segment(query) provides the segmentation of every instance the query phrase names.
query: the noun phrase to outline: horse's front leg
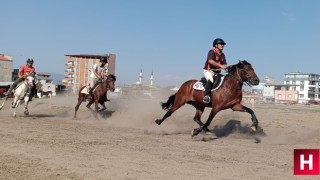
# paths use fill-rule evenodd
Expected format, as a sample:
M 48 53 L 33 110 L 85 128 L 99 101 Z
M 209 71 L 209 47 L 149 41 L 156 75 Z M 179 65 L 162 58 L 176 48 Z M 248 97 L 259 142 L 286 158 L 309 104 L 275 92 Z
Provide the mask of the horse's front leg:
M 99 113 L 98 104 L 99 104 L 98 101 L 95 101 L 95 117 L 98 118 L 98 111 Z
M 255 115 L 253 110 L 241 104 L 237 104 L 233 106 L 232 109 L 234 111 L 246 112 L 250 114 L 251 115 L 251 119 L 253 123 L 251 126 L 251 127 L 253 131 L 257 131 L 258 129 L 258 121 Z
M 19 98 L 15 96 L 13 101 L 12 104 L 12 108 L 15 108 L 18 101 L 20 102 Z
M 193 137 L 197 135 L 202 131 L 204 130 L 204 131 L 208 130 L 208 127 L 211 123 L 213 119 L 217 113 L 218 111 L 214 108 L 213 107 L 208 118 L 206 122 L 200 127 L 195 129 L 191 132 L 191 136 Z
M 28 106 L 29 101 L 29 97 L 25 97 L 24 99 L 25 103 L 24 102 L 25 106 L 25 110 L 24 113 L 25 115 L 29 115 Z
M 104 102 L 100 102 L 100 103 L 102 107 L 103 108 L 99 109 L 99 111 L 103 111 L 107 109 Z

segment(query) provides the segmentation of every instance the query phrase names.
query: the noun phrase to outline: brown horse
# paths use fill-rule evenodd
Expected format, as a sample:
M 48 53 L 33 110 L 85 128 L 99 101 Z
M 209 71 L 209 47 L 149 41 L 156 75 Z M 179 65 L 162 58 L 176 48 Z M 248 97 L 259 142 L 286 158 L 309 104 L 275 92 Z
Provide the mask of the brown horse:
M 111 75 L 108 75 L 107 79 L 105 80 L 96 87 L 94 92 L 92 100 L 88 103 L 86 107 L 93 113 L 97 119 L 98 107 L 99 102 L 104 108 L 105 110 L 105 106 L 104 102 L 106 101 L 106 94 L 108 90 L 113 91 L 115 90 L 115 86 L 116 76 L 113 75 L 113 74 L 109 74 Z M 80 92 L 87 86 L 84 86 L 80 88 L 78 96 L 78 102 L 76 106 L 75 107 L 75 111 L 74 118 L 76 118 L 77 114 L 77 112 L 81 103 L 83 102 L 86 96 L 86 94 Z M 95 104 L 95 110 L 94 112 L 91 108 L 91 106 L 94 102 Z
M 200 127 L 193 130 L 191 133 L 192 136 L 196 136 L 198 134 L 203 130 L 207 132 L 211 132 L 208 127 L 215 116 L 219 111 L 231 108 L 233 111 L 237 111 L 246 112 L 250 114 L 252 118 L 251 119 L 253 123 L 251 127 L 255 132 L 258 128 L 258 121 L 252 109 L 249 108 L 241 104 L 242 96 L 242 87 L 244 83 L 246 83 L 251 86 L 252 85 L 259 85 L 259 79 L 255 73 L 250 63 L 244 60 L 245 61 L 239 61 L 239 63 L 228 67 L 228 74 L 225 76 L 224 81 L 218 90 L 214 91 L 211 91 L 211 97 L 212 101 L 208 104 L 203 102 L 204 92 L 202 91 L 193 89 L 193 85 L 195 84 L 197 80 L 190 80 L 183 83 L 179 90 L 178 90 L 176 94 L 170 96 L 166 103 L 161 103 L 163 109 L 168 110 L 162 119 L 157 119 L 155 122 L 159 125 L 174 112 L 182 106 L 187 103 L 193 105 L 196 109 L 196 113 L 193 119 Z M 206 106 L 212 108 L 209 116 L 204 125 L 201 121 L 201 117 Z

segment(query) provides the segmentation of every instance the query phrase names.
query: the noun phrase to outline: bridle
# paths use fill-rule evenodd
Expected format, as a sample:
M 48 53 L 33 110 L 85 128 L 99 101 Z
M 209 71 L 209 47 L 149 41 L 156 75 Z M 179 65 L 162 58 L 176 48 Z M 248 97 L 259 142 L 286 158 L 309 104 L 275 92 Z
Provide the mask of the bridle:
M 112 91 L 112 89 L 110 87 L 109 83 L 113 81 L 115 81 L 115 79 L 113 77 L 109 78 L 109 77 L 105 80 L 107 85 L 107 89 L 108 89 Z M 110 80 L 111 79 L 113 80 Z M 114 91 L 114 88 L 113 89 Z
M 248 71 L 242 68 L 240 70 L 236 64 L 236 67 L 237 77 L 236 77 L 229 73 L 230 75 L 234 77 L 243 84 L 244 83 L 251 87 L 253 83 L 254 78 L 248 73 Z M 245 73 L 247 80 L 245 81 L 243 81 L 240 75 L 239 71 L 241 72 L 245 72 Z

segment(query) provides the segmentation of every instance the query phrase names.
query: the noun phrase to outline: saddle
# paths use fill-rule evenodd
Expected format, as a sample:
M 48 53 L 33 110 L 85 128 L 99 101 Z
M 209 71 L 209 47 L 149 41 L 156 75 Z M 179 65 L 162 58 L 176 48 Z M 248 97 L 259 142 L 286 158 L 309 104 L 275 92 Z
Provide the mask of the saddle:
M 215 91 L 215 90 L 219 89 L 219 88 L 222 84 L 225 77 L 225 76 L 221 74 L 218 74 L 214 76 L 214 80 L 211 91 Z M 205 91 L 205 86 L 207 82 L 206 78 L 203 77 L 193 85 L 193 89 L 203 91 Z

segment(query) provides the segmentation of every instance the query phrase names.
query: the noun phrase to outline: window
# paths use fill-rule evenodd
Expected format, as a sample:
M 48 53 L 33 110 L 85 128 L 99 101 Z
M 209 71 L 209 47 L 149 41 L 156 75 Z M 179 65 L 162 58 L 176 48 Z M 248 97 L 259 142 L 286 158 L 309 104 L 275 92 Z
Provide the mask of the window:
M 299 98 L 304 98 L 304 94 L 299 94 Z

